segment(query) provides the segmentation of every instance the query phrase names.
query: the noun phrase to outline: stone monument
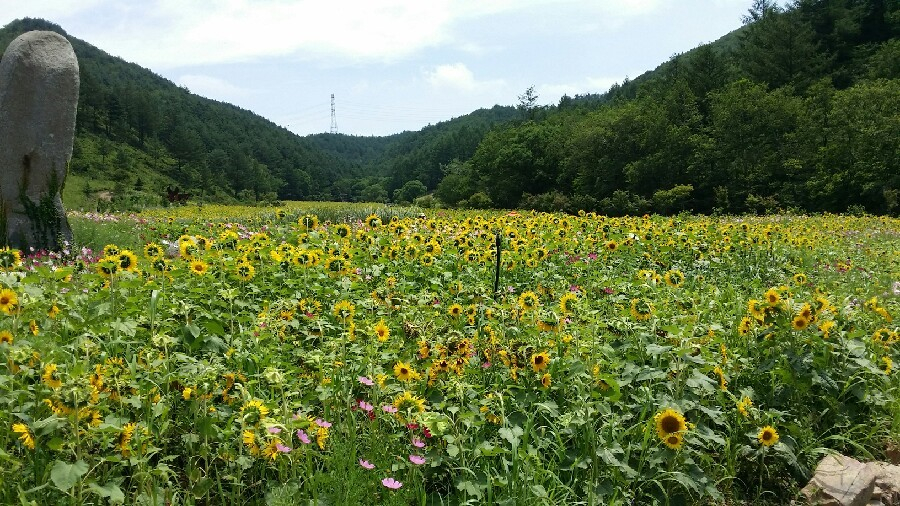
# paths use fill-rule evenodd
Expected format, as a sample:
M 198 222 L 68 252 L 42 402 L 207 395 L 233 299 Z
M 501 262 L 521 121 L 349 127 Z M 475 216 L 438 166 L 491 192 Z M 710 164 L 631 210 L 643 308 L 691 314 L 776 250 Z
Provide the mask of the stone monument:
M 63 241 L 71 241 L 72 235 L 62 203 L 61 192 L 64 185 L 68 163 L 72 155 L 79 88 L 79 71 L 77 59 L 72 47 L 66 38 L 52 31 L 29 31 L 12 41 L 0 60 L 0 244 L 24 250 L 29 249 L 60 250 Z

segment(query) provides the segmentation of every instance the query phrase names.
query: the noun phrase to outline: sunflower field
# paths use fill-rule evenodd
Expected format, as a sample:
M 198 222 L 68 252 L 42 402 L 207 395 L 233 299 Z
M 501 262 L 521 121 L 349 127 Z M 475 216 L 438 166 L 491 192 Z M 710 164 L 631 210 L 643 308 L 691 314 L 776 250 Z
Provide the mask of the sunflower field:
M 900 313 L 900 219 L 866 216 L 680 217 L 611 217 L 294 204 L 278 208 L 183 207 L 128 215 L 70 215 L 78 244 L 58 253 L 0 251 L 0 504 L 168 504 L 329 505 L 362 504 L 785 504 L 794 499 L 820 457 L 835 451 L 872 460 L 900 448 L 900 381 L 893 362 L 900 360 L 900 329 L 892 319 Z

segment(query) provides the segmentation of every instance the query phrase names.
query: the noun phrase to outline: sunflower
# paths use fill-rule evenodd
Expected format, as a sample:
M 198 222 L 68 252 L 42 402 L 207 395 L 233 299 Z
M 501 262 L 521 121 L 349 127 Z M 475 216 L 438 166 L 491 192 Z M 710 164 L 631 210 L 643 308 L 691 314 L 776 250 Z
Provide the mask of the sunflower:
M 634 319 L 640 321 L 649 320 L 655 307 L 650 302 L 643 298 L 638 299 L 632 299 L 630 313 Z
M 791 323 L 792 327 L 796 330 L 803 330 L 807 328 L 810 323 L 809 319 L 808 319 L 801 314 L 797 314 L 792 320 Z
M 458 317 L 463 313 L 463 309 L 461 305 L 457 303 L 451 305 L 448 309 L 448 314 L 454 317 Z
M 333 308 L 333 315 L 344 321 L 351 319 L 355 313 L 355 306 L 350 302 L 346 300 L 342 300 L 337 302 Z
M 0 344 L 7 344 L 11 345 L 13 343 L 14 339 L 14 338 L 11 332 L 7 330 L 4 330 L 0 331 Z
M 801 286 L 806 284 L 807 280 L 807 278 L 805 274 L 801 273 L 798 273 L 793 276 L 793 280 L 796 285 Z
M 670 408 L 668 408 L 654 416 L 658 436 L 664 443 L 671 434 L 678 434 L 684 432 L 687 427 L 684 416 L 679 412 Z
M 252 455 L 259 455 L 259 448 L 256 442 L 256 436 L 254 432 L 250 430 L 246 430 L 242 432 L 242 442 L 248 449 Z
M 32 335 L 37 336 L 39 332 L 39 327 L 36 321 L 36 320 L 31 319 L 29 323 L 29 331 L 30 331 Z
M 664 279 L 667 285 L 674 287 L 679 287 L 684 284 L 685 276 L 681 271 L 677 270 L 669 270 L 664 275 Z
M 566 314 L 571 314 L 573 311 L 573 307 L 572 305 L 578 298 L 577 294 L 573 292 L 568 292 L 560 298 L 559 306 L 561 313 Z
M 108 257 L 112 256 L 116 256 L 120 252 L 120 248 L 113 244 L 107 244 L 102 251 L 104 256 Z
M 207 264 L 201 260 L 194 260 L 190 262 L 190 269 L 193 274 L 202 276 L 208 272 L 208 264 Z
M 893 362 L 890 356 L 883 356 L 881 359 L 883 370 L 886 375 L 890 375 L 893 367 Z
M 538 306 L 539 302 L 538 296 L 534 292 L 530 291 L 525 291 L 519 296 L 518 301 L 518 305 L 525 310 L 533 310 Z
M 254 277 L 255 273 L 255 268 L 248 262 L 242 262 L 237 264 L 236 269 L 236 273 L 237 277 L 243 281 L 249 281 Z
M 683 443 L 683 433 L 673 433 L 668 435 L 664 438 L 662 438 L 663 443 L 669 448 L 675 450 L 680 449 Z
M 746 316 L 742 318 L 740 323 L 738 327 L 738 332 L 740 336 L 747 336 L 752 328 L 753 323 L 753 319 Z
M 762 307 L 759 301 L 755 299 L 748 300 L 748 311 L 754 319 L 761 322 L 764 321 L 765 313 L 765 308 Z
M 430 254 L 427 253 L 422 256 L 421 261 L 422 265 L 426 267 L 429 267 L 433 265 L 434 261 L 434 256 Z
M 612 252 L 616 250 L 618 246 L 618 243 L 614 240 L 610 240 L 606 242 L 604 246 L 606 250 Z
M 420 378 L 420 376 L 410 365 L 401 361 L 396 363 L 393 369 L 394 373 L 398 380 L 406 382 L 412 381 Z
M 394 399 L 393 406 L 400 412 L 413 411 L 422 413 L 425 409 L 425 401 L 408 391 L 405 391 Z
M 129 271 L 134 271 L 137 266 L 137 258 L 135 254 L 131 251 L 126 249 L 127 250 L 121 250 L 117 256 L 119 266 L 122 270 Z
M 549 366 L 550 358 L 548 352 L 544 351 L 539 353 L 533 354 L 530 359 L 531 366 L 535 372 L 541 372 Z
M 380 226 L 382 222 L 378 216 L 374 214 L 370 214 L 370 215 L 366 217 L 364 221 L 369 228 L 376 228 Z
M 350 237 L 352 231 L 350 226 L 345 223 L 342 223 L 335 226 L 334 229 L 335 234 L 341 238 L 346 239 Z
M 21 263 L 21 253 L 17 250 L 6 247 L 0 250 L 0 270 L 11 270 L 20 265 Z
M 319 222 L 317 216 L 312 214 L 308 214 L 301 217 L 298 221 L 299 226 L 307 231 L 312 230 L 318 227 Z
M 97 264 L 97 269 L 98 273 L 105 277 L 110 277 L 116 273 L 119 269 L 119 265 L 118 258 L 114 256 L 106 256 L 100 260 Z
M 757 438 L 762 445 L 767 446 L 772 446 L 778 442 L 779 436 L 777 432 L 773 427 L 769 426 L 765 426 L 758 432 Z
M 49 363 L 44 366 L 42 377 L 42 381 L 53 389 L 57 389 L 61 387 L 62 383 L 58 376 L 57 371 L 58 366 L 53 363 Z
M 346 272 L 346 261 L 343 257 L 339 256 L 331 256 L 325 260 L 325 267 L 328 272 L 339 274 Z
M 22 423 L 17 423 L 12 426 L 13 432 L 20 434 L 19 438 L 24 446 L 34 451 L 35 445 L 35 440 L 33 435 L 28 426 Z
M 390 337 L 390 330 L 382 318 L 374 327 L 373 330 L 378 341 L 381 342 L 386 342 Z
M 774 288 L 770 288 L 764 295 L 765 300 L 768 305 L 773 306 L 777 305 L 781 300 L 781 296 L 779 292 Z
M 552 382 L 552 378 L 550 374 L 551 373 L 545 373 L 540 379 L 542 387 L 546 389 L 550 387 Z
M 242 418 L 250 424 L 257 424 L 270 413 L 270 410 L 264 405 L 262 401 L 254 399 L 247 402 L 241 407 L 240 411 L 242 415 Z
M 753 403 L 751 399 L 745 396 L 737 402 L 737 409 L 740 414 L 745 417 L 749 417 L 750 413 L 749 414 L 749 409 L 753 407 Z
M 9 314 L 14 310 L 18 302 L 17 296 L 15 292 L 7 288 L 3 288 L 5 289 L 0 290 L 0 308 L 4 313 Z

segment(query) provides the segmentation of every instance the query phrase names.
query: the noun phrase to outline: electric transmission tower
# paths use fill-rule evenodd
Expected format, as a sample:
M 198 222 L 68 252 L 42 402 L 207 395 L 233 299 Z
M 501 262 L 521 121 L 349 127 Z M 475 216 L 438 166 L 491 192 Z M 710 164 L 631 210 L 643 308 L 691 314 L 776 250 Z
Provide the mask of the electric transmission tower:
M 338 132 L 336 117 L 335 110 L 335 99 L 334 94 L 331 94 L 331 119 L 330 134 L 337 134 Z

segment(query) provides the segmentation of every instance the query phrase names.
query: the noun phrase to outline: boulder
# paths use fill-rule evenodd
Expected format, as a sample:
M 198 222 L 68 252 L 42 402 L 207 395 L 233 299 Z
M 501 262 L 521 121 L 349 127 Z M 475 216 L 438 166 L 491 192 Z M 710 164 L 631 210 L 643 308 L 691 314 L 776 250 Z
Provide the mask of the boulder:
M 0 242 L 24 250 L 29 248 L 59 250 L 63 241 L 71 241 L 71 233 L 61 199 L 68 164 L 72 154 L 79 87 L 79 68 L 73 48 L 65 37 L 50 31 L 33 31 L 23 34 L 11 42 L 0 60 Z
M 900 506 L 900 466 L 879 462 L 862 463 L 852 458 L 841 455 L 829 455 L 820 461 L 811 480 L 801 491 L 809 504 L 825 506 Z

